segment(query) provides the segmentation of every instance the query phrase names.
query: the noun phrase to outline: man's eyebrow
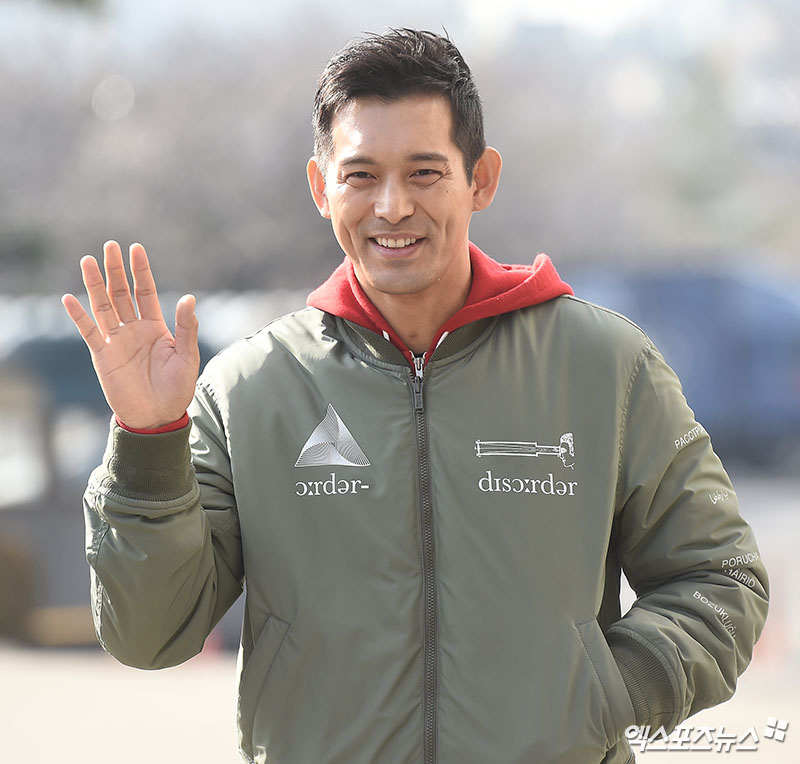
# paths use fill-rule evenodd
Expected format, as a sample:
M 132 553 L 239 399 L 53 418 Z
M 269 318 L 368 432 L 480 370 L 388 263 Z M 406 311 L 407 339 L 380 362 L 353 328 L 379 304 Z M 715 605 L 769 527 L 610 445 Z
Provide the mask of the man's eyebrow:
M 373 166 L 378 164 L 377 161 L 368 156 L 362 155 L 357 155 L 346 158 L 341 161 L 340 166 L 345 168 L 356 165 L 369 165 Z
M 407 160 L 415 162 L 421 162 L 430 161 L 448 163 L 450 158 L 445 155 L 437 152 L 424 152 L 422 153 L 417 153 L 409 156 Z
M 446 163 L 450 161 L 448 156 L 437 152 L 419 152 L 407 156 L 406 160 L 412 162 L 437 162 Z M 343 159 L 340 164 L 340 167 L 345 168 L 357 165 L 362 165 L 375 166 L 379 164 L 377 160 L 367 155 L 356 155 Z

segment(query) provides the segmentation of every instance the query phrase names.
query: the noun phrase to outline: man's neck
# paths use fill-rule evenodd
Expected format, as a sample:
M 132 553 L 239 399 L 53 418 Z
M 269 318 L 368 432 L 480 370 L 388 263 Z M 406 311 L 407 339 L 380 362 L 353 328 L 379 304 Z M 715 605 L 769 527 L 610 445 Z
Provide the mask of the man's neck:
M 465 304 L 471 285 L 471 273 L 459 288 L 454 285 L 443 300 L 441 294 L 429 292 L 407 295 L 392 295 L 365 289 L 365 293 L 406 346 L 417 355 L 428 350 L 441 326 Z

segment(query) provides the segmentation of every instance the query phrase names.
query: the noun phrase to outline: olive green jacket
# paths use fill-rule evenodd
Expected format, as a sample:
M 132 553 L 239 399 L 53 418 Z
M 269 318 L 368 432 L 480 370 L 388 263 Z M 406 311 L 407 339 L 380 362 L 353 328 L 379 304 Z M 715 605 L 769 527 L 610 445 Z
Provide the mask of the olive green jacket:
M 678 380 L 644 334 L 624 317 L 566 296 L 457 329 L 415 373 L 396 347 L 368 330 L 313 308 L 285 317 L 222 352 L 203 372 L 190 413 L 193 426 L 165 435 L 140 435 L 114 426 L 103 466 L 92 474 L 85 501 L 94 616 L 101 644 L 122 662 L 147 669 L 174 665 L 201 651 L 205 637 L 246 585 L 246 609 L 241 648 L 238 718 L 242 762 L 283 764 L 620 764 L 634 760 L 624 732 L 635 723 L 669 731 L 689 715 L 729 698 L 749 660 L 767 611 L 767 580 L 751 530 L 739 514 L 735 491 L 682 394 Z M 621 617 L 619 600 L 620 569 L 638 596 L 634 606 Z

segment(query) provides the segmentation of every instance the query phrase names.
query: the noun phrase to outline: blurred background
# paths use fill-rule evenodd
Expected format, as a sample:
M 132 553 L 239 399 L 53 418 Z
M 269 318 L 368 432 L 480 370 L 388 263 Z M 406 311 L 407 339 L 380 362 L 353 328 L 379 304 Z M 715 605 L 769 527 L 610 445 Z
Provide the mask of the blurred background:
M 148 247 L 167 315 L 182 292 L 197 293 L 204 356 L 297 306 L 343 258 L 326 222 L 314 210 L 303 172 L 311 149 L 310 111 L 317 77 L 330 55 L 356 34 L 400 25 L 446 30 L 467 57 L 484 99 L 488 140 L 505 156 L 503 179 L 495 204 L 473 220 L 472 239 L 498 261 L 527 262 L 546 250 L 578 295 L 626 313 L 648 332 L 680 375 L 689 401 L 725 460 L 772 577 L 773 606 L 763 639 L 733 701 L 701 716 L 704 723 L 743 736 L 752 725 L 761 740 L 749 760 L 800 761 L 800 603 L 792 579 L 800 525 L 800 8 L 795 0 L 406 0 L 395 2 L 118 0 L 0 0 L 0 638 L 0 762 L 35 762 L 234 761 L 235 652 L 241 609 L 231 611 L 196 660 L 154 675 L 121 667 L 97 649 L 91 629 L 80 498 L 89 472 L 102 456 L 109 416 L 86 351 L 59 304 L 60 293 L 81 291 L 77 260 L 111 238 Z M 783 742 L 767 734 L 769 717 L 790 723 Z

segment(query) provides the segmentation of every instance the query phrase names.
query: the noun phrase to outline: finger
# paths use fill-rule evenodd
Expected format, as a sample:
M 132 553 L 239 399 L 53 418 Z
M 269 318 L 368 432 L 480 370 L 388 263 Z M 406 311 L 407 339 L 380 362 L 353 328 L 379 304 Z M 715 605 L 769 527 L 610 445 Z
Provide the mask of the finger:
M 87 255 L 81 259 L 80 264 L 83 280 L 97 327 L 105 337 L 115 333 L 119 328 L 120 321 L 109 299 L 104 280 L 97 262 L 93 256 Z
M 105 345 L 105 341 L 93 320 L 91 319 L 75 296 L 71 294 L 66 294 L 62 297 L 61 301 L 68 315 L 75 325 L 84 341 L 93 354 L 99 352 Z
M 199 324 L 195 312 L 196 298 L 192 295 L 185 295 L 177 302 L 175 318 L 175 346 L 177 355 L 188 362 L 195 363 L 199 362 L 198 333 Z
M 131 296 L 130 288 L 124 266 L 121 250 L 117 242 L 109 241 L 104 246 L 104 266 L 106 277 L 106 290 L 112 305 L 120 321 L 124 323 L 136 320 L 136 314 Z
M 144 247 L 140 244 L 133 244 L 130 248 L 130 262 L 134 285 L 134 293 L 140 317 L 147 320 L 163 320 L 155 283 Z

